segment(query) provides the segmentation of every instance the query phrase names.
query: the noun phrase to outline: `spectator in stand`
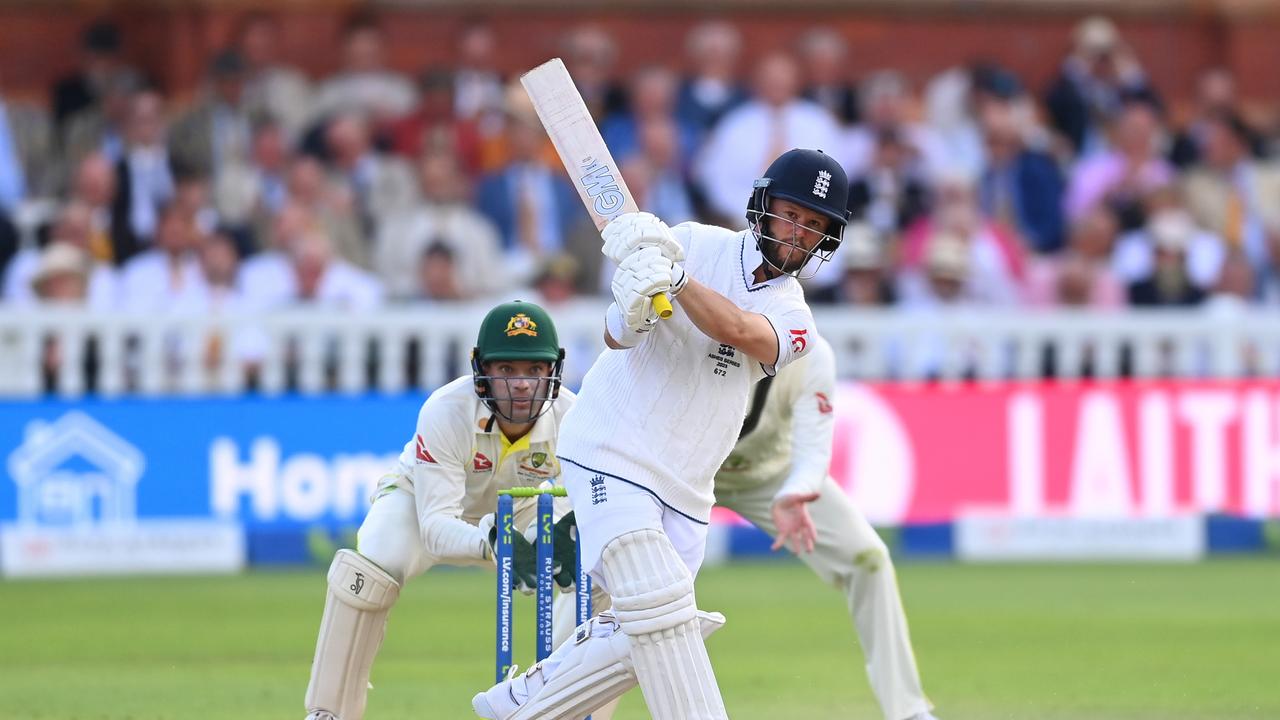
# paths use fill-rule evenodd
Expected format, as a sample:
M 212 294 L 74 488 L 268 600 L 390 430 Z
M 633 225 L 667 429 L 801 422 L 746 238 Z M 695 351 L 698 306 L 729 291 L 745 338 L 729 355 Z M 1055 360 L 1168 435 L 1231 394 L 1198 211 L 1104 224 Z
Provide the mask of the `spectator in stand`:
M 1240 105 L 1235 78 L 1229 69 L 1222 67 L 1212 67 L 1200 73 L 1197 79 L 1194 114 L 1175 137 L 1170 152 L 1170 160 L 1178 169 L 1185 169 L 1200 162 L 1210 127 L 1223 117 L 1240 116 Z M 1249 153 L 1260 157 L 1266 154 L 1265 142 L 1257 130 L 1249 126 L 1245 134 Z
M 100 102 L 84 109 L 69 118 L 64 125 L 62 153 L 62 163 L 58 176 L 59 187 L 63 186 L 80 162 L 90 153 L 102 153 L 114 164 L 123 158 L 126 148 L 125 132 L 134 98 L 145 89 L 141 76 L 133 70 L 123 69 L 116 72 L 108 79 Z
M 482 16 L 466 20 L 458 34 L 453 75 L 453 106 L 456 117 L 461 121 L 474 125 L 479 137 L 480 148 L 478 164 L 470 170 L 473 178 L 497 168 L 504 160 L 503 135 L 507 86 L 499 70 L 496 56 L 497 40 L 493 27 Z
M 747 226 L 742 198 L 750 196 L 753 183 L 772 160 L 790 148 L 818 149 L 836 158 L 840 143 L 840 131 L 833 117 L 821 106 L 800 97 L 800 70 L 795 60 L 788 54 L 774 53 L 761 58 L 755 70 L 753 98 L 728 113 L 712 131 L 694 167 L 694 176 L 717 225 L 739 228 Z
M 3 276 L 14 256 L 19 252 L 20 236 L 16 227 L 4 212 L 0 211 L 0 277 Z
M 1226 253 L 1218 279 L 1204 302 L 1205 310 L 1230 315 L 1249 309 L 1257 299 L 1257 284 L 1253 266 L 1248 257 L 1241 250 L 1233 250 Z
M 1280 225 L 1267 228 L 1266 243 L 1267 250 L 1264 262 L 1261 267 L 1257 269 L 1257 276 L 1258 296 L 1261 302 L 1269 307 L 1280 306 Z
M 294 280 L 292 265 L 292 247 L 296 238 L 307 232 L 323 227 L 311 212 L 296 202 L 289 202 L 273 217 L 264 249 L 245 259 L 238 267 L 236 284 L 245 307 L 255 311 L 267 309 L 283 304 L 292 296 Z
M 218 230 L 204 238 L 199 249 L 199 257 L 209 290 L 210 302 L 210 309 L 215 312 L 226 312 L 240 309 L 240 299 L 237 281 L 240 267 L 239 253 L 234 238 L 224 231 Z
M 580 265 L 572 255 L 562 253 L 546 259 L 534 279 L 532 285 L 539 297 L 539 303 L 546 307 L 553 307 L 564 304 L 576 297 L 577 277 Z
M 1127 98 L 1144 97 L 1152 106 L 1158 106 L 1159 101 L 1134 53 L 1123 41 L 1114 23 L 1105 17 L 1093 16 L 1082 21 L 1075 29 L 1073 51 L 1063 62 L 1058 76 L 1050 88 L 1045 100 L 1053 129 L 1060 134 L 1068 154 L 1082 158 L 1100 151 L 1108 145 L 1106 131 L 1123 109 Z
M 54 85 L 51 91 L 54 122 L 59 140 L 64 142 L 68 123 L 75 115 L 99 106 L 113 77 L 124 68 L 120 55 L 120 35 L 116 25 L 107 21 L 97 21 L 87 26 L 81 36 L 77 69 L 72 74 L 60 78 Z
M 871 163 L 866 172 L 851 179 L 848 206 L 853 218 L 867 222 L 879 233 L 890 237 L 904 230 L 928 212 L 930 197 L 929 187 L 922 175 L 914 151 L 903 139 L 897 129 L 883 129 L 876 139 L 876 146 Z
M 290 143 L 301 137 L 312 117 L 312 93 L 309 81 L 299 70 L 280 61 L 279 54 L 282 44 L 279 20 L 274 15 L 254 10 L 244 18 L 236 35 L 235 48 L 243 59 L 245 67 L 243 102 L 249 117 L 270 117 L 276 120 Z
M 696 150 L 700 134 L 696 128 L 677 119 L 675 113 L 677 78 L 674 73 L 660 66 L 649 66 L 638 69 L 631 77 L 628 96 L 628 106 L 625 110 L 611 114 L 601 125 L 602 136 L 615 158 L 622 163 L 641 150 L 640 129 L 643 124 L 654 122 L 664 122 L 673 126 L 676 131 L 676 152 L 680 158 L 690 157 Z
M 1236 114 L 1221 114 L 1202 119 L 1200 126 L 1201 149 L 1199 161 L 1183 175 L 1182 186 L 1188 209 L 1198 225 L 1218 235 L 1231 249 L 1242 249 L 1258 268 L 1266 262 L 1268 229 L 1280 226 L 1280 165 L 1258 161 L 1251 153 L 1252 132 Z
M 367 261 L 368 248 L 353 196 L 348 190 L 326 174 L 323 165 L 313 157 L 304 155 L 295 158 L 289 166 L 287 192 L 290 203 L 295 203 L 304 210 L 314 225 L 321 229 L 339 255 L 351 262 L 359 263 Z
M 483 18 L 473 18 L 466 21 L 457 36 L 456 59 L 456 69 L 451 78 L 453 91 L 453 107 L 458 118 L 486 125 L 486 119 L 497 117 L 500 128 L 505 96 L 505 87 L 503 79 L 497 68 L 496 52 L 497 42 L 492 26 Z
M 251 139 L 251 125 L 247 104 L 244 100 L 245 63 L 236 50 L 223 50 L 214 56 L 208 66 L 208 85 L 200 102 L 176 121 L 169 136 L 169 152 L 172 164 L 179 175 L 201 175 L 218 180 L 221 172 L 228 164 L 243 163 L 248 159 Z
M 905 301 L 927 293 L 928 273 L 921 271 L 926 262 L 929 243 L 939 236 L 961 240 L 968 253 L 963 275 L 969 284 L 964 294 L 974 301 L 992 305 L 1014 306 L 1021 300 L 1024 277 L 1024 253 L 1019 242 L 1009 229 L 994 222 L 983 214 L 978 203 L 973 179 L 960 174 L 942 176 L 936 183 L 936 205 L 930 216 L 917 222 L 904 235 L 902 261 L 903 272 L 899 281 L 900 297 Z
M 186 313 L 198 314 L 206 311 L 209 305 L 209 290 L 199 255 L 202 237 L 190 212 L 176 202 L 158 208 L 154 242 L 151 248 L 130 259 L 122 269 L 120 290 L 122 306 L 129 312 L 141 314 Z
M 68 243 L 57 241 L 49 244 L 39 255 L 29 279 L 29 287 L 25 290 L 29 297 L 28 303 L 73 308 L 81 308 L 90 305 L 88 271 L 90 260 L 84 249 Z M 40 352 L 40 364 L 43 388 L 50 393 L 58 388 L 64 366 L 70 361 L 66 347 L 56 334 L 44 336 Z M 95 344 L 91 341 L 82 345 L 86 385 L 93 383 L 91 367 L 96 364 Z
M 846 229 L 837 262 L 843 267 L 843 274 L 837 283 L 813 292 L 806 292 L 806 296 L 811 303 L 845 305 L 859 307 L 872 307 L 893 305 L 894 299 L 893 285 L 886 273 L 886 253 L 881 237 L 875 228 L 864 222 L 849 224 Z
M 586 221 L 577 194 L 559 167 L 552 169 L 545 161 L 546 134 L 526 95 L 522 93 L 509 93 L 505 136 L 510 160 L 503 166 L 482 178 L 475 194 L 478 210 L 499 229 L 509 282 L 526 285 L 532 278 L 543 259 L 562 250 L 575 225 Z
M 682 163 L 684 159 L 681 130 L 672 118 L 656 117 L 643 120 L 637 128 L 637 152 L 621 162 L 623 174 L 638 206 L 643 210 L 655 214 L 670 226 L 695 219 L 693 203 L 683 172 Z
M 1125 101 L 1111 123 L 1109 148 L 1086 157 L 1080 161 L 1071 178 L 1065 202 L 1068 220 L 1076 221 L 1099 203 L 1107 204 L 1118 214 L 1123 230 L 1135 229 L 1144 223 L 1141 200 L 1150 191 L 1171 184 L 1176 172 L 1163 156 L 1161 148 L 1163 127 L 1159 108 L 1147 98 L 1135 97 Z
M 375 241 L 374 268 L 392 298 L 411 298 L 421 286 L 416 268 L 427 249 L 437 246 L 448 251 L 450 264 L 457 270 L 457 295 L 462 298 L 476 298 L 496 292 L 508 285 L 497 228 L 468 203 L 468 182 L 452 152 L 442 150 L 429 153 L 419 160 L 417 168 L 422 200 L 412 208 L 389 217 Z
M 127 217 L 126 231 L 119 235 L 113 252 L 117 264 L 127 261 L 134 255 L 147 249 L 158 231 L 160 209 L 172 201 L 176 192 L 166 144 L 167 129 L 164 117 L 163 100 L 158 92 L 148 89 L 137 93 L 131 98 L 129 114 L 124 130 L 125 150 L 116 167 L 117 182 L 116 209 Z
M 380 225 L 390 216 L 413 207 L 419 200 L 411 166 L 401 158 L 377 153 L 373 147 L 369 126 L 362 118 L 354 114 L 343 114 L 334 118 L 327 128 L 326 138 L 331 176 L 334 183 L 345 190 L 352 199 L 354 209 L 364 238 L 376 238 Z M 369 248 L 361 248 L 359 254 L 346 257 L 361 267 L 370 267 Z
M 28 278 L 27 303 L 42 303 L 84 306 L 88 298 L 88 276 L 89 258 L 82 249 L 71 244 L 54 241 L 36 255 L 36 262 Z
M 1105 207 L 1097 207 L 1071 227 L 1069 242 L 1063 252 L 1055 255 L 1039 255 L 1028 258 L 1026 296 L 1028 304 L 1035 307 L 1073 306 L 1100 309 L 1118 309 L 1126 304 L 1125 286 L 1112 270 L 1112 255 L 1116 244 L 1118 224 L 1113 213 Z
M 618 49 L 614 38 L 601 28 L 593 25 L 583 25 L 571 29 L 562 39 L 563 59 L 587 107 L 598 123 L 612 114 L 623 111 L 627 105 L 626 91 L 615 79 Z
M 461 277 L 454 252 L 450 246 L 442 242 L 436 242 L 429 245 L 423 250 L 415 268 L 415 289 L 409 297 L 416 300 L 454 302 L 466 300 L 459 282 Z
M 408 115 L 396 121 L 389 130 L 390 145 L 395 152 L 407 158 L 419 158 L 428 153 L 446 153 L 454 155 L 460 160 L 468 178 L 477 178 L 482 166 L 482 141 L 477 120 L 457 115 L 454 104 L 454 82 L 451 73 L 446 69 L 432 68 L 423 72 L 419 79 L 419 101 L 417 107 Z
M 218 232 L 225 232 L 213 201 L 211 187 L 207 178 L 199 175 L 194 175 L 179 178 L 176 184 L 173 203 L 190 216 L 203 243 L 203 239 Z M 234 237 L 239 247 L 244 248 L 240 237 Z
M 865 174 L 871 166 L 879 140 L 885 131 L 892 131 L 911 150 L 912 158 L 919 166 L 918 171 L 927 176 L 956 169 L 956 165 L 929 126 L 910 121 L 910 113 L 913 100 L 909 86 L 903 74 L 893 70 L 882 70 L 870 74 L 862 83 L 859 90 L 861 122 L 844 133 L 840 150 L 841 158 L 849 175 L 855 177 Z
M 75 170 L 70 189 L 69 203 L 81 205 L 87 209 L 90 217 L 89 240 L 86 248 L 96 260 L 115 263 L 117 247 L 128 243 L 128 215 L 116 204 L 117 186 L 116 171 L 111 161 L 102 153 L 94 152 L 85 157 Z
M 1188 216 L 1178 210 L 1166 210 L 1153 216 L 1150 225 L 1150 234 L 1153 254 L 1151 275 L 1130 285 L 1128 291 L 1130 303 L 1135 306 L 1187 306 L 1199 304 L 1205 297 L 1205 291 L 1193 281 L 1188 268 L 1188 250 L 1196 229 Z
M 46 193 L 50 188 L 48 184 L 52 145 L 50 120 L 42 109 L 6 98 L 4 91 L 5 81 L 4 68 L 0 65 L 0 215 L 11 215 L 23 202 Z
M 382 304 L 383 288 L 374 276 L 336 256 L 326 236 L 320 232 L 313 230 L 301 233 L 291 245 L 291 255 L 294 273 L 292 300 L 297 303 L 320 306 L 332 310 L 359 312 L 373 310 Z
M 1185 273 L 1195 287 L 1204 293 L 1211 289 L 1219 276 L 1227 248 L 1220 237 L 1197 226 L 1193 217 L 1187 212 L 1177 187 L 1171 186 L 1151 193 L 1144 202 L 1148 221 L 1142 228 L 1122 235 L 1113 254 L 1113 268 L 1122 282 L 1131 285 L 1150 279 L 1156 270 L 1157 249 L 1162 244 L 1171 247 L 1179 247 L 1186 264 Z
M 1030 148 L 1027 138 L 1032 129 L 1025 125 L 1025 116 L 1020 110 L 1020 88 L 1010 85 L 1000 95 L 988 94 L 979 107 L 979 120 L 985 147 L 986 161 L 979 178 L 979 197 L 984 214 L 999 223 L 1016 231 L 1026 248 L 1037 254 L 1055 253 L 1064 245 L 1062 206 L 1065 184 L 1060 170 L 1052 155 Z
M 844 38 L 836 31 L 822 27 L 815 27 L 802 34 L 795 46 L 797 56 L 800 60 L 804 79 L 803 97 L 822 106 L 843 126 L 852 126 L 859 121 L 857 89 L 849 77 L 848 48 Z
M 978 118 L 981 107 L 979 81 L 989 73 L 987 66 L 969 67 L 950 67 L 932 77 L 925 86 L 923 94 L 924 108 L 924 120 L 929 136 L 937 145 L 939 154 L 945 158 L 949 167 L 959 168 L 977 175 L 981 173 L 985 158 L 984 145 Z M 1008 89 L 1000 86 L 999 91 L 1004 92 Z
M 213 187 L 213 201 L 222 222 L 234 230 L 237 235 L 247 234 L 254 239 L 252 250 L 261 250 L 265 245 L 272 217 L 282 209 L 289 200 L 288 181 L 288 169 L 294 158 L 281 125 L 272 118 L 264 116 L 257 119 L 253 125 L 248 158 L 244 161 L 225 164 Z
M 353 114 L 370 122 L 372 127 L 380 129 L 386 124 L 410 112 L 417 101 L 416 91 L 412 82 L 403 74 L 386 66 L 385 36 L 376 18 L 371 15 L 359 15 L 348 24 L 343 33 L 342 44 L 342 68 L 319 86 L 316 99 L 316 115 L 321 118 L 337 115 Z
M 691 28 L 686 38 L 685 51 L 690 73 L 684 78 L 679 91 L 676 111 L 679 118 L 702 133 L 708 133 L 726 113 L 747 100 L 749 95 L 739 76 L 738 67 L 742 43 L 741 34 L 732 24 L 722 21 L 708 21 Z
M 72 202 L 62 207 L 51 230 L 49 243 L 43 248 L 27 247 L 17 251 L 4 274 L 3 299 L 6 304 L 24 306 L 35 302 L 41 295 L 38 287 L 40 274 L 49 256 L 56 258 L 61 262 L 71 256 L 70 247 L 79 257 L 75 268 L 84 287 L 79 297 L 92 309 L 106 311 L 116 309 L 118 302 L 118 279 L 114 267 L 91 254 L 90 248 L 94 225 L 93 210 L 86 205 Z
M 922 265 L 924 279 L 923 292 L 916 294 L 909 304 L 919 308 L 959 307 L 981 301 L 972 295 L 971 257 L 972 253 L 967 240 L 948 231 L 942 230 L 930 237 L 925 247 Z

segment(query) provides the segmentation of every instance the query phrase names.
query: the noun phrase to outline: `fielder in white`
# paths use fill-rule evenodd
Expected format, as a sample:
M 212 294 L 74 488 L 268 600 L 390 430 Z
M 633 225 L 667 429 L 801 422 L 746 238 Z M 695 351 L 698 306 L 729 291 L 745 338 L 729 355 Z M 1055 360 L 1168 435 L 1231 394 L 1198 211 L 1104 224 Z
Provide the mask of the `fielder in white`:
M 887 720 L 932 720 L 931 705 L 922 690 L 893 566 L 887 547 L 845 493 L 828 474 L 834 429 L 833 407 L 836 373 L 834 354 L 824 338 L 816 336 L 807 355 L 754 387 L 747 417 L 736 446 L 715 476 L 716 503 L 731 509 L 775 538 L 774 550 L 787 544 L 823 579 L 843 592 L 863 648 L 869 680 Z
M 559 385 L 564 356 L 553 322 L 543 309 L 531 303 L 513 302 L 497 306 L 484 318 L 473 355 L 473 374 L 457 379 L 432 393 L 420 409 L 415 434 L 406 444 L 395 469 L 381 479 L 371 507 L 358 532 L 357 550 L 338 550 L 328 574 L 328 591 L 305 701 L 308 720 L 361 720 L 365 711 L 370 670 L 383 639 L 387 618 L 404 582 L 438 564 L 494 566 L 491 529 L 498 490 L 515 487 L 539 487 L 561 473 L 556 456 L 559 425 L 576 397 Z M 554 612 L 557 643 L 570 635 L 575 621 L 572 561 L 556 576 L 563 593 L 556 596 Z M 521 589 L 530 592 L 536 585 L 532 545 L 517 549 L 514 565 Z M 522 528 L 534 522 L 536 499 L 516 500 L 514 526 Z M 557 542 L 557 555 L 574 551 Z M 567 504 L 557 507 L 557 517 L 567 512 Z
M 565 417 L 559 449 L 564 479 L 578 523 L 582 563 L 611 595 L 614 608 L 579 627 L 573 640 L 520 676 L 515 674 L 472 700 L 478 715 L 496 720 L 565 720 L 582 717 L 639 682 L 651 716 L 659 720 L 722 720 L 727 714 L 703 639 L 724 617 L 697 609 L 693 580 L 703 560 L 716 471 L 732 449 L 746 414 L 750 386 L 808 353 L 816 330 L 796 275 L 815 272 L 837 250 L 847 218 L 847 179 L 839 164 L 818 150 L 791 150 L 772 163 L 746 203 L 750 228 L 741 232 L 689 222 L 671 229 L 649 213 L 624 214 L 604 228 L 604 253 L 619 265 L 612 282 L 614 301 L 606 315 L 606 349 L 586 375 L 575 407 Z M 659 323 L 650 297 L 664 291 L 675 299 L 675 315 Z

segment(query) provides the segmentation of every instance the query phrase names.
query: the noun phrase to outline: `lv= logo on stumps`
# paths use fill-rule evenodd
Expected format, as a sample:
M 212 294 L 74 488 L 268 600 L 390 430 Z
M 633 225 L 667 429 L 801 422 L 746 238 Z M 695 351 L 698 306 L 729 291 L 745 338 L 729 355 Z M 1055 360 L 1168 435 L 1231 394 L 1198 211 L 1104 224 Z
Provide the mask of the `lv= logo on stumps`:
M 496 656 L 495 675 L 497 683 L 503 681 L 513 665 L 514 649 L 514 589 L 515 585 L 514 550 L 514 498 L 537 497 L 536 571 L 537 575 L 536 596 L 536 661 L 544 660 L 554 649 L 553 624 L 553 604 L 555 595 L 554 536 L 555 522 L 553 514 L 554 498 L 568 495 L 563 487 L 547 488 L 515 488 L 498 491 L 496 523 L 498 529 L 496 547 L 497 574 L 496 631 Z M 576 565 L 576 624 L 581 625 L 591 617 L 591 580 L 578 561 Z

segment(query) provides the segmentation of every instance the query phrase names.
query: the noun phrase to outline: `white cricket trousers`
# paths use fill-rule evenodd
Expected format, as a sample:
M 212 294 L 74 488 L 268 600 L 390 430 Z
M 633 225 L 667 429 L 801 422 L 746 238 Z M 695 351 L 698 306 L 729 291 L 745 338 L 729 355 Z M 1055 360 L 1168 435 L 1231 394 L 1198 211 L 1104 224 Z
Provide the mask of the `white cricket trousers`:
M 692 576 L 696 577 L 705 556 L 708 525 L 691 519 L 666 506 L 655 494 L 638 485 L 586 469 L 562 459 L 562 481 L 573 504 L 578 532 L 581 563 L 599 586 L 605 587 L 599 572 L 604 547 L 620 536 L 643 529 L 653 529 L 665 533 Z
M 818 534 L 814 551 L 799 556 L 820 577 L 844 593 L 852 620 L 862 645 L 870 684 L 887 720 L 902 720 L 932 709 L 922 689 L 891 559 L 886 546 L 843 490 L 829 476 L 822 485 L 820 498 L 807 506 Z M 751 488 L 716 487 L 717 504 L 733 510 L 771 536 L 778 534 L 771 515 L 772 502 L 785 477 Z

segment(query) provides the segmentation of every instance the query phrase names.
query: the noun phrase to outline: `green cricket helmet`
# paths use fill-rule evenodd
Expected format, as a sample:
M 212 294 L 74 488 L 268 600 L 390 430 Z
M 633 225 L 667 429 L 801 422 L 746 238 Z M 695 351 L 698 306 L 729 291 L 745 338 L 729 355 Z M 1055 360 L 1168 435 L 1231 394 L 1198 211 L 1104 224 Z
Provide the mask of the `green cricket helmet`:
M 549 409 L 559 393 L 565 352 L 559 343 L 555 326 L 548 313 L 535 303 L 512 301 L 497 306 L 486 315 L 480 326 L 476 345 L 472 353 L 472 369 L 476 393 L 494 413 L 511 422 L 522 423 L 532 422 Z M 506 383 L 505 398 L 512 398 L 511 382 L 522 377 L 490 375 L 485 366 L 489 363 L 502 360 L 523 361 L 545 361 L 550 367 L 549 375 L 536 379 L 529 412 L 516 414 L 511 402 L 496 398 L 493 391 L 496 383 Z

